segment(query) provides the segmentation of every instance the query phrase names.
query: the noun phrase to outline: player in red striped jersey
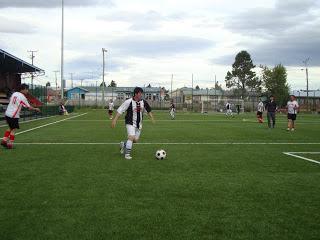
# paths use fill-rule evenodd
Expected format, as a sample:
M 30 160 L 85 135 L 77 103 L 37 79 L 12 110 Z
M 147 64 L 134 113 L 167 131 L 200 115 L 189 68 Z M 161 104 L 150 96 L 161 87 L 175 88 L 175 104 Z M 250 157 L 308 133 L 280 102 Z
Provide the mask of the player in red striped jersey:
M 1 145 L 9 149 L 13 148 L 13 144 L 15 137 L 15 130 L 19 128 L 19 124 L 20 112 L 22 108 L 23 107 L 39 112 L 41 111 L 39 110 L 41 109 L 32 107 L 25 96 L 28 92 L 29 90 L 29 86 L 25 84 L 21 84 L 20 88 L 19 86 L 20 91 L 16 92 L 11 95 L 7 109 L 5 113 L 5 118 L 9 126 L 9 129 L 5 131 L 4 137 L 3 138 L 1 142 Z

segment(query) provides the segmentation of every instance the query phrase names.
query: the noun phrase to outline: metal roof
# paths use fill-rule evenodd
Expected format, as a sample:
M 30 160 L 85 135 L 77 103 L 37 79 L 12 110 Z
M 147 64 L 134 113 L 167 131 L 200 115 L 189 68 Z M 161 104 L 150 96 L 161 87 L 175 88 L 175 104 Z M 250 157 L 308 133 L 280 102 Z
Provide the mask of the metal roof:
M 12 55 L 1 49 L 0 50 L 0 72 L 3 73 L 19 73 L 38 72 L 43 72 L 45 71 L 41 69 L 16 57 Z
M 135 87 L 105 87 L 105 92 L 112 92 L 129 93 L 133 93 Z M 145 87 L 144 89 L 142 86 L 142 88 L 144 91 L 144 93 L 158 93 L 160 90 L 160 88 L 153 87 L 149 88 Z M 96 92 L 96 89 L 98 92 L 102 91 L 102 87 L 98 86 L 97 88 L 95 87 L 86 87 L 86 89 L 90 92 Z
M 77 89 L 81 90 L 85 92 L 89 92 L 90 91 L 86 89 L 81 87 L 73 87 L 75 88 L 68 89 L 67 92 L 72 91 L 76 89 Z
M 307 97 L 307 91 L 305 90 L 294 90 L 289 93 L 292 94 L 296 96 L 297 97 Z M 309 89 L 308 94 L 310 98 L 315 97 L 320 97 L 320 91 L 319 89 L 317 90 L 310 90 Z
M 214 96 L 223 95 L 222 91 L 217 89 L 193 89 L 193 91 L 192 92 L 192 88 L 181 88 L 180 90 L 182 91 L 184 95 L 191 95 L 193 94 L 195 96 L 207 96 L 205 95 Z M 178 90 L 179 92 L 179 89 Z

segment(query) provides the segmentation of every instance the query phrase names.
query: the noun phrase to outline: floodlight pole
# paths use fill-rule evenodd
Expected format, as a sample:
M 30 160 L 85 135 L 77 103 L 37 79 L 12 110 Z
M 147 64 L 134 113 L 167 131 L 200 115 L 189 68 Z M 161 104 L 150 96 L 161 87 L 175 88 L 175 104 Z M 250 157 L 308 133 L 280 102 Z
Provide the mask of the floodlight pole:
M 64 76 L 63 78 L 64 72 L 64 0 L 62 0 L 62 13 L 61 30 L 61 72 L 60 70 L 61 76 L 61 101 L 64 97 Z
M 53 71 L 55 74 L 55 80 L 56 92 L 55 95 L 57 100 L 58 93 L 57 88 L 57 73 L 60 71 L 55 70 L 57 71 Z
M 104 48 L 102 48 L 103 58 L 103 74 L 102 89 L 102 107 L 104 107 L 105 95 L 104 96 L 105 90 L 105 52 L 106 52 L 108 51 Z

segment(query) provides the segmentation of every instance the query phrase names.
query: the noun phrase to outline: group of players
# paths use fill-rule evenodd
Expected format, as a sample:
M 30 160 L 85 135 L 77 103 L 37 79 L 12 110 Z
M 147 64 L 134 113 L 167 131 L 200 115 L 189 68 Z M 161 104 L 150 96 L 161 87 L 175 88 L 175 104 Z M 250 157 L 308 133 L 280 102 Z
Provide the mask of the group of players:
M 115 128 L 118 120 L 121 115 L 126 111 L 125 124 L 127 132 L 127 138 L 123 141 L 120 142 L 120 153 L 124 155 L 125 159 L 132 159 L 131 154 L 133 144 L 138 142 L 141 134 L 144 111 L 148 114 L 154 124 L 155 122 L 154 117 L 151 111 L 151 108 L 147 101 L 142 98 L 143 93 L 143 89 L 139 87 L 135 87 L 133 94 L 133 97 L 125 100 L 117 110 L 115 117 L 113 119 L 114 102 L 110 100 L 108 108 L 109 119 L 112 120 L 111 124 L 111 128 Z M 23 107 L 39 112 L 40 112 L 40 108 L 35 108 L 31 106 L 26 97 L 29 87 L 25 84 L 21 84 L 19 91 L 12 94 L 9 101 L 9 104 L 5 113 L 5 118 L 8 125 L 9 129 L 5 131 L 4 136 L 1 142 L 1 145 L 9 149 L 13 148 L 13 144 L 15 137 L 15 133 L 16 129 L 19 129 L 19 115 L 22 108 Z M 271 96 L 265 107 L 261 99 L 258 106 L 257 116 L 259 123 L 263 123 L 263 114 L 264 110 L 267 110 L 268 128 L 275 128 L 275 115 L 278 108 L 273 96 Z M 299 107 L 294 95 L 291 95 L 287 104 L 288 116 L 288 131 L 294 131 L 296 117 Z M 173 102 L 170 103 L 170 115 L 172 119 L 175 119 L 175 106 Z M 227 108 L 227 114 L 232 114 L 231 108 L 231 104 L 227 103 L 226 110 Z
M 265 106 L 261 99 L 260 100 L 257 107 L 257 118 L 259 123 L 263 123 L 263 113 L 266 109 L 267 113 L 268 128 L 273 128 L 275 127 L 276 119 L 276 112 L 278 111 L 278 107 L 275 101 L 275 100 L 274 96 L 271 96 L 269 101 L 267 102 Z M 295 129 L 295 121 L 297 117 L 297 114 L 299 110 L 299 105 L 294 95 L 290 95 L 290 99 L 287 103 L 286 110 L 287 108 L 287 118 L 288 120 L 287 131 L 294 131 Z

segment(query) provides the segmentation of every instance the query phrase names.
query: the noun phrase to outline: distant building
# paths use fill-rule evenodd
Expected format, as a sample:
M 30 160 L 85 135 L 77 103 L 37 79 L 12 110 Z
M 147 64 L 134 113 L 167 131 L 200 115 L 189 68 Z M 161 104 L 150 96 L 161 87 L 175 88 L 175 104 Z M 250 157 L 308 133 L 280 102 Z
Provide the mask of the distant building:
M 80 87 L 76 87 L 72 88 L 66 91 L 66 95 L 68 100 L 74 100 L 81 99 L 85 99 L 85 94 L 89 92 L 88 90 Z
M 102 87 L 77 87 L 67 90 L 67 97 L 68 98 L 70 105 L 73 101 L 75 105 L 79 104 L 79 98 L 82 104 L 89 105 L 99 105 L 104 104 L 105 106 L 107 102 L 112 99 L 115 103 L 115 105 L 118 105 L 125 100 L 133 96 L 133 92 L 135 87 L 105 87 L 104 96 L 104 103 L 102 103 Z M 143 94 L 145 99 L 151 104 L 154 103 L 158 103 L 164 100 L 165 94 L 164 90 L 162 88 L 150 87 L 143 88 L 144 92 Z M 80 93 L 80 98 L 78 97 Z
M 221 100 L 223 96 L 223 92 L 221 90 L 215 89 L 195 89 L 184 87 L 183 88 L 177 89 L 168 94 L 172 100 L 177 103 L 184 103 L 188 104 L 195 103 L 199 103 L 204 101 L 209 102 L 219 101 Z M 192 100 L 193 97 L 193 102 Z

